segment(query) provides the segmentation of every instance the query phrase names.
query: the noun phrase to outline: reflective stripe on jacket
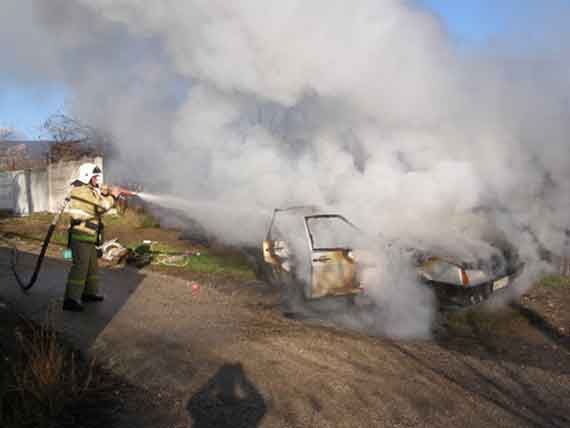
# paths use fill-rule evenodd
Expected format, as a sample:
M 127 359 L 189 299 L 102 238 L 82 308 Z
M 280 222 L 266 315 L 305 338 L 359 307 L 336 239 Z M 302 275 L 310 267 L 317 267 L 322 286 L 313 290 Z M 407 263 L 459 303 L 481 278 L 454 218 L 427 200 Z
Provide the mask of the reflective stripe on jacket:
M 96 241 L 98 225 L 101 221 L 101 216 L 111 209 L 114 205 L 114 198 L 111 196 L 103 196 L 98 189 L 88 184 L 89 185 L 81 185 L 73 188 L 70 195 L 71 201 L 68 211 L 73 220 L 72 237 L 76 238 L 79 240 L 90 241 L 91 236 L 94 242 Z

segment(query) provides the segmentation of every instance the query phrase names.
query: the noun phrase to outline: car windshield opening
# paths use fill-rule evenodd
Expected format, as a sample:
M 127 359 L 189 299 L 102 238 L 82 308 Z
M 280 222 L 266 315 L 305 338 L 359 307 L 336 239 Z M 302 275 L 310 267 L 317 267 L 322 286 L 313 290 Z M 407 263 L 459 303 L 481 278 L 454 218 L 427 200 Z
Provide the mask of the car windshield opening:
M 340 216 L 322 216 L 317 217 L 307 217 L 307 225 L 311 236 L 313 249 L 352 249 L 358 237 L 359 233 L 356 228 Z

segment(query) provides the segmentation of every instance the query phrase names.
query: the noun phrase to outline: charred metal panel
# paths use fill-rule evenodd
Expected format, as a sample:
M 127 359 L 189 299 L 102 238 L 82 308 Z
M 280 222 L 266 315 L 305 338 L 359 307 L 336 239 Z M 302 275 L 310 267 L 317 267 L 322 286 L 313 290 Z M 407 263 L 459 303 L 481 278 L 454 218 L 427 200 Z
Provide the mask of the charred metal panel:
M 316 251 L 312 253 L 312 279 L 311 298 L 317 298 L 327 296 L 336 296 L 356 293 L 360 291 L 356 277 L 356 266 L 353 260 L 349 258 L 346 251 L 340 250 L 332 250 L 330 251 Z
M 263 243 L 263 253 L 264 261 L 269 264 L 276 265 L 280 264 L 277 258 L 274 253 L 274 245 L 275 241 L 269 240 L 264 240 Z
M 287 243 L 285 241 L 277 240 L 263 240 L 263 253 L 264 261 L 269 264 L 273 265 L 282 269 L 288 272 L 290 271 L 289 250 Z
M 436 257 L 431 257 L 423 261 L 417 272 L 427 280 L 440 282 L 462 286 L 461 270 L 454 264 L 446 260 Z

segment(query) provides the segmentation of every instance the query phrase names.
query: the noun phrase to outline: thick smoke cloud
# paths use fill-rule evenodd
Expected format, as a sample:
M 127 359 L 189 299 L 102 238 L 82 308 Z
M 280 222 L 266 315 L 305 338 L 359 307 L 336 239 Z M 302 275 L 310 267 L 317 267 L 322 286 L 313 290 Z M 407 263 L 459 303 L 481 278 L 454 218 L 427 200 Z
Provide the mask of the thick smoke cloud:
M 528 43 L 519 36 L 496 41 L 486 49 L 455 46 L 439 18 L 411 1 L 384 0 L 332 1 L 184 1 L 102 0 L 56 1 L 10 0 L 0 19 L 0 49 L 6 53 L 3 70 L 26 79 L 58 79 L 70 87 L 72 111 L 79 117 L 110 132 L 116 142 L 114 173 L 144 181 L 150 191 L 171 193 L 193 201 L 219 204 L 222 209 L 210 210 L 198 204 L 192 214 L 230 241 L 256 242 L 262 237 L 265 213 L 275 206 L 311 203 L 341 211 L 374 235 L 418 237 L 472 253 L 484 246 L 477 223 L 463 221 L 475 208 L 486 207 L 479 216 L 500 226 L 528 260 L 537 259 L 537 241 L 557 252 L 561 247 L 570 209 L 570 174 L 568 101 L 570 87 L 566 22 L 570 10 L 557 0 L 535 15 L 536 22 L 524 26 Z

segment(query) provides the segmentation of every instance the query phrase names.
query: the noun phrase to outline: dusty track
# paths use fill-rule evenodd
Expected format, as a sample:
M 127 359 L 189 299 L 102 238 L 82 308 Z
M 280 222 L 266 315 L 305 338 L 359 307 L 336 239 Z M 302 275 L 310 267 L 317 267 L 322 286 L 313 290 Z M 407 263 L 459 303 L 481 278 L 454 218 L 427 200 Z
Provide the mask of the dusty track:
M 564 343 L 547 335 L 528 322 L 523 326 L 533 334 L 520 337 L 513 331 L 508 343 L 481 342 L 469 337 L 420 342 L 402 342 L 364 335 L 286 318 L 280 311 L 278 295 L 263 284 L 205 283 L 198 295 L 193 295 L 187 281 L 155 274 L 143 275 L 128 271 L 104 271 L 103 279 L 109 299 L 100 306 L 93 305 L 83 314 L 56 313 L 57 324 L 81 346 L 105 360 L 114 371 L 152 392 L 168 415 L 164 421 L 146 420 L 147 427 L 169 426 L 350 427 L 386 427 L 529 426 L 570 427 L 570 354 Z M 22 311 L 40 319 L 49 301 L 61 297 L 67 265 L 49 259 L 38 285 L 30 297 L 22 296 L 7 271 L 6 252 L 0 253 L 0 296 Z

